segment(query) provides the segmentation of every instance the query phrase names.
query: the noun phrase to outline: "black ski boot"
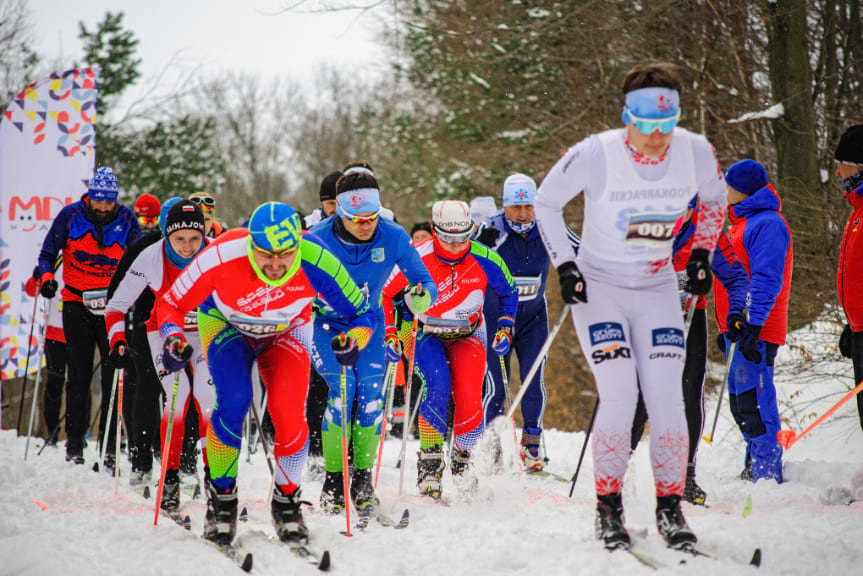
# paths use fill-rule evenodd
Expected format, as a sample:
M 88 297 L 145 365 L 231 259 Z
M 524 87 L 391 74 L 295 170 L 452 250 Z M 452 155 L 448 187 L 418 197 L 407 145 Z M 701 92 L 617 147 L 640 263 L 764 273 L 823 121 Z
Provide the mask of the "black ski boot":
M 160 508 L 170 513 L 175 513 L 179 509 L 180 497 L 180 479 L 178 469 L 168 469 L 165 474 L 164 484 Z
M 417 464 L 418 474 L 417 484 L 420 494 L 429 496 L 436 500 L 440 500 L 442 493 L 441 479 L 445 466 L 441 447 L 423 448 L 418 453 L 419 460 Z
M 629 548 L 631 544 L 630 537 L 624 525 L 625 521 L 621 494 L 618 492 L 606 495 L 598 495 L 595 522 L 595 531 L 597 539 L 602 540 L 606 548 L 610 549 L 623 548 Z
M 297 488 L 293 494 L 284 494 L 280 486 L 274 486 L 271 511 L 274 528 L 280 540 L 284 542 L 296 542 L 304 544 L 308 542 L 308 530 L 304 522 L 300 506 L 309 503 L 300 501 L 301 490 Z
M 83 446 L 79 445 L 71 444 L 67 440 L 66 447 L 66 456 L 65 458 L 67 462 L 72 461 L 77 465 L 83 465 L 85 462 L 83 454 Z
M 671 495 L 657 497 L 656 517 L 658 530 L 665 540 L 669 548 L 679 549 L 694 545 L 698 540 L 687 524 L 680 507 L 680 496 Z
M 686 482 L 683 497 L 686 501 L 694 505 L 704 505 L 707 494 L 696 482 L 695 477 L 695 464 L 688 464 L 687 471 Z
M 230 489 L 221 489 L 215 486 L 210 479 L 208 470 L 205 470 L 205 488 L 207 496 L 207 508 L 205 520 L 203 537 L 220 545 L 230 545 L 236 533 L 238 499 L 236 483 Z
M 370 509 L 374 510 L 380 506 L 380 501 L 377 496 L 374 489 L 372 477 L 372 470 L 357 469 L 354 473 L 351 482 L 350 490 L 351 498 L 355 508 L 361 511 L 366 509 Z
M 106 454 L 103 460 L 103 470 L 109 474 L 110 476 L 114 476 L 116 467 L 116 462 L 113 454 Z
M 327 514 L 334 515 L 341 513 L 344 509 L 345 505 L 345 500 L 343 478 L 343 472 L 331 472 L 327 471 L 325 477 L 322 492 L 320 498 L 320 505 L 323 512 Z

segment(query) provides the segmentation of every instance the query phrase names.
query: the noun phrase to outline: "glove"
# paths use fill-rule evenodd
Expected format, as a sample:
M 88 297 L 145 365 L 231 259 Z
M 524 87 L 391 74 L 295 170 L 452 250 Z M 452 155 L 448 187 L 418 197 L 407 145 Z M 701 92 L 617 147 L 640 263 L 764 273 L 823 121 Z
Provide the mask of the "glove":
M 748 325 L 748 329 L 740 338 L 738 346 L 741 352 L 747 360 L 756 363 L 761 363 L 762 357 L 758 349 L 758 345 L 760 333 L 762 326 L 752 325 Z
M 163 347 L 163 365 L 169 373 L 177 372 L 185 368 L 191 358 L 193 351 L 192 347 L 182 335 L 171 335 L 165 341 Z
M 428 290 L 424 290 L 421 286 L 421 284 L 417 284 L 410 289 L 405 296 L 405 303 L 412 314 L 416 315 L 425 313 L 431 305 L 431 294 Z
M 42 286 L 41 284 L 40 294 L 47 299 L 53 298 L 56 294 L 58 288 L 58 284 L 51 272 L 46 272 L 41 278 Z
M 726 344 L 724 336 L 724 333 L 719 333 L 716 337 L 716 344 L 718 349 L 724 354 L 726 354 Z
M 688 284 L 687 291 L 696 296 L 707 294 L 711 288 L 713 275 L 710 269 L 709 255 L 709 251 L 705 249 L 692 249 L 689 260 L 686 266 L 686 271 L 688 278 Z
M 399 362 L 402 356 L 402 346 L 397 334 L 395 326 L 387 328 L 384 342 L 385 344 L 385 357 L 387 363 L 394 364 Z
M 494 247 L 495 244 L 500 235 L 500 231 L 495 228 L 489 226 L 483 229 L 478 236 L 477 239 L 479 242 L 489 247 Z
M 741 313 L 735 311 L 728 314 L 726 320 L 727 332 L 729 339 L 733 342 L 737 342 L 748 330 L 749 325 Z
M 495 335 L 494 342 L 493 340 L 492 348 L 498 356 L 505 356 L 511 350 L 512 332 L 512 326 L 504 326 L 499 328 Z
M 560 288 L 563 301 L 568 304 L 574 304 L 578 302 L 588 303 L 585 280 L 581 273 L 574 262 L 566 262 L 557 268 L 559 276 Z
M 341 333 L 333 338 L 331 342 L 331 346 L 334 353 L 339 364 L 343 366 L 350 367 L 354 366 L 358 360 L 360 351 L 357 342 L 355 338 L 345 333 Z
M 127 353 L 128 349 L 126 341 L 119 337 L 115 342 L 112 343 L 112 347 L 108 359 L 108 365 L 116 369 L 122 369 L 127 367 L 129 363 L 129 357 Z
M 846 358 L 851 358 L 852 354 L 852 344 L 853 334 L 850 325 L 846 324 L 841 334 L 839 341 L 839 350 L 842 356 Z

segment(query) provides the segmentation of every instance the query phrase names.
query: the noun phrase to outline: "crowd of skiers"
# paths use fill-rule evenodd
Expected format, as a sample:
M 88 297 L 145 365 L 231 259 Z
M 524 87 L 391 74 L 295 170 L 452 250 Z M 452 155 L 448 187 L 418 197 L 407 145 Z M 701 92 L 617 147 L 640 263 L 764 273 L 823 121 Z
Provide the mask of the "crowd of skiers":
M 504 412 L 511 352 L 516 352 L 523 381 L 537 365 L 522 400 L 521 456 L 526 473 L 542 473 L 547 461 L 541 445 L 546 402 L 544 345 L 549 337 L 546 285 L 550 265 L 554 266 L 586 360 L 594 375 L 598 397 L 592 428 L 597 537 L 609 548 L 629 546 L 621 495 L 627 463 L 647 422 L 657 501 L 657 527 L 670 547 L 686 547 L 697 540 L 683 517 L 680 500 L 703 505 L 706 495 L 696 482 L 696 454 L 703 427 L 703 387 L 707 354 L 706 295 L 713 289 L 720 347 L 727 356 L 730 408 L 747 446 L 741 478 L 782 482 L 782 453 L 773 372 L 778 348 L 784 344 L 793 261 L 792 236 L 765 168 L 753 159 L 740 160 L 723 171 L 707 138 L 679 127 L 681 85 L 672 67 L 649 63 L 627 73 L 622 92 L 622 127 L 592 135 L 567 150 L 538 187 L 531 177 L 516 172 L 503 181 L 501 211 L 490 197 L 434 202 L 429 219 L 406 231 L 382 204 L 382 191 L 370 165 L 357 161 L 321 180 L 320 207 L 304 218 L 284 202 L 267 202 L 253 209 L 245 226 L 226 231 L 215 218 L 216 199 L 206 192 L 164 200 L 141 194 L 132 210 L 118 203 L 120 183 L 110 167 L 99 168 L 81 199 L 63 208 L 48 231 L 28 290 L 51 300 L 45 343 L 48 375 L 43 414 L 56 444 L 65 381 L 66 460 L 83 465 L 95 347 L 101 356 L 100 440 L 114 447 L 116 429 L 107 402 L 122 370 L 125 386 L 123 409 L 133 486 L 152 485 L 154 452 L 162 459 L 161 507 L 170 513 L 179 507 L 182 472 L 195 473 L 200 444 L 207 504 L 205 538 L 230 543 L 236 531 L 240 450 L 249 410 L 259 426 L 256 381 L 264 392 L 273 466 L 272 520 L 281 540 L 306 540 L 300 497 L 303 473 L 322 474 L 321 509 L 336 514 L 351 505 L 366 512 L 379 506 L 372 475 L 388 399 L 411 431 L 409 406 L 416 405 L 418 493 L 440 500 L 447 463 L 458 491 L 476 490 L 472 458 L 481 437 Z M 839 348 L 853 360 L 856 381 L 863 380 L 863 310 L 848 296 L 863 285 L 858 227 L 863 209 L 863 125 L 845 131 L 834 156 L 852 209 L 843 240 L 836 285 L 848 320 Z M 584 224 L 579 236 L 567 227 L 562 210 L 577 195 L 584 195 Z M 102 467 L 118 467 L 111 450 L 101 446 Z M 415 399 L 391 384 L 414 383 Z

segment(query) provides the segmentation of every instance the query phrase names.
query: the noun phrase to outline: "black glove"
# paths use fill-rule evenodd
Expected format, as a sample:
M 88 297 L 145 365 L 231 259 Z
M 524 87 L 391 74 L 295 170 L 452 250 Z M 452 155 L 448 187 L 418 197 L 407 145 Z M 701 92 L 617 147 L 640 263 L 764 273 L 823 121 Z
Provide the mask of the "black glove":
M 730 312 L 726 319 L 727 332 L 729 339 L 733 342 L 737 342 L 748 330 L 748 323 L 740 312 Z
M 489 247 L 493 247 L 500 235 L 500 231 L 495 228 L 488 226 L 481 231 L 477 238 L 479 242 Z
M 846 324 L 840 336 L 839 343 L 839 350 L 842 356 L 846 358 L 851 358 L 852 354 L 852 346 L 853 334 L 850 325 Z
M 129 350 L 126 342 L 122 340 L 118 340 L 111 350 L 107 361 L 109 366 L 113 367 L 115 369 L 121 369 L 126 368 L 129 364 L 129 356 L 128 354 Z
M 711 288 L 713 275 L 710 269 L 709 251 L 705 249 L 692 249 L 686 268 L 688 279 L 688 287 L 687 291 L 696 296 L 707 294 Z
M 344 333 L 334 336 L 331 342 L 331 346 L 334 353 L 339 364 L 343 366 L 350 367 L 354 366 L 358 360 L 360 351 L 357 342 L 355 338 Z
M 716 337 L 716 344 L 718 349 L 724 354 L 726 354 L 726 344 L 724 336 L 724 333 L 719 333 Z
M 38 283 L 40 279 L 41 275 L 40 270 L 38 264 L 34 269 L 32 275 L 33 280 L 37 282 Z
M 762 357 L 758 349 L 758 345 L 760 333 L 762 326 L 753 325 L 749 325 L 747 330 L 740 339 L 738 345 L 741 352 L 747 360 L 756 363 L 761 363 Z
M 50 279 L 41 285 L 40 294 L 45 298 L 49 299 L 53 298 L 56 294 L 58 287 L 58 282 L 54 279 Z
M 566 262 L 557 268 L 559 276 L 559 280 L 562 298 L 565 303 L 572 304 L 579 302 L 588 303 L 585 279 L 574 262 Z

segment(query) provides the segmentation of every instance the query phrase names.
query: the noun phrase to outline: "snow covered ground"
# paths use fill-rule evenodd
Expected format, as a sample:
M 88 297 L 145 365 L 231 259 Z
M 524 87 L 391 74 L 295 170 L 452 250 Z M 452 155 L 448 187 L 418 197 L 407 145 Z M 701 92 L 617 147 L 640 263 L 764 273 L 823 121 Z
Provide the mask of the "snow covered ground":
M 737 478 L 743 462 L 743 445 L 725 404 L 713 445 L 701 444 L 697 478 L 708 493 L 709 508 L 684 506 L 684 513 L 700 540 L 699 547 L 717 559 L 684 557 L 666 549 L 655 529 L 652 482 L 647 445 L 644 441 L 631 460 L 624 492 L 627 525 L 638 546 L 663 564 L 662 573 L 699 574 L 849 575 L 863 573 L 863 501 L 846 504 L 849 491 L 863 500 L 863 438 L 853 401 L 785 454 L 786 484 L 746 483 Z M 447 470 L 443 489 L 453 498 L 450 506 L 437 505 L 415 495 L 416 443 L 410 443 L 405 496 L 398 500 L 397 439 L 386 443 L 379 494 L 390 515 L 397 516 L 405 506 L 411 510 L 411 526 L 402 531 L 375 524 L 350 539 L 342 535 L 344 517 L 326 517 L 312 510 L 305 513 L 314 548 L 331 550 L 333 573 L 384 576 L 416 573 L 561 575 L 586 574 L 649 574 L 654 572 L 625 553 L 608 553 L 595 541 L 593 532 L 594 502 L 591 459 L 588 454 L 572 500 L 568 496 L 569 485 L 551 478 L 522 477 L 515 468 L 494 475 L 481 456 L 477 466 L 481 491 L 471 502 L 457 497 Z M 164 517 L 153 527 L 153 504 L 127 487 L 129 468 L 125 461 L 118 496 L 114 495 L 114 479 L 89 470 L 96 456 L 91 442 L 85 467 L 65 463 L 63 449 L 48 449 L 37 458 L 32 444 L 28 462 L 23 461 L 25 440 L 5 430 L 0 433 L 0 575 L 94 574 L 98 575 L 221 574 L 242 573 L 230 561 L 200 541 L 205 502 L 184 500 L 181 509 L 192 517 L 192 530 L 188 533 Z M 778 359 L 777 377 L 782 415 L 798 433 L 851 388 L 851 364 L 836 354 L 836 326 L 817 322 L 794 334 Z M 294 558 L 282 545 L 268 542 L 273 533 L 266 504 L 270 479 L 261 450 L 246 464 L 244 451 L 239 480 L 241 506 L 248 506 L 250 521 L 238 526 L 238 542 L 255 555 L 255 574 L 312 574 L 318 571 Z M 585 435 L 549 430 L 546 437 L 551 471 L 570 477 Z M 322 483 L 309 480 L 303 486 L 305 498 L 316 503 Z M 756 546 L 764 551 L 760 569 L 746 566 Z M 717 398 L 708 398 L 708 427 Z M 504 436 L 505 454 L 512 455 L 511 436 Z M 744 515 L 744 505 L 751 496 L 751 513 Z

